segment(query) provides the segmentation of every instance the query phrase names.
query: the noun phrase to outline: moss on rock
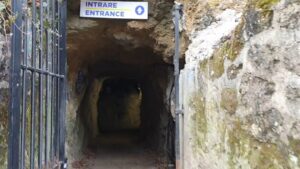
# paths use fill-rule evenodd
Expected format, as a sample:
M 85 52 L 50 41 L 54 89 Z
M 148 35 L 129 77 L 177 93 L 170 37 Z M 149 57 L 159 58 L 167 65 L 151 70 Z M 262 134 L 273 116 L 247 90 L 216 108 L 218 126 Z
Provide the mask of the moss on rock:
M 7 155 L 8 145 L 7 147 L 8 141 L 8 137 L 7 139 L 8 133 L 8 106 L 7 108 L 8 102 L 8 90 L 6 89 L 0 89 L 0 102 L 1 100 L 0 107 L 0 153 L 1 151 L 0 158 L 0 169 L 4 169 L 8 166 L 6 166 L 7 160 Z
M 228 60 L 234 61 L 240 53 L 240 52 L 244 46 L 244 39 L 242 35 L 244 30 L 244 20 L 242 20 L 238 26 L 237 26 L 232 35 L 230 39 L 225 41 L 221 46 L 220 48 L 216 49 L 213 55 L 210 59 L 206 59 L 200 62 L 200 70 L 205 73 L 205 75 L 211 79 L 216 79 L 220 77 L 224 74 L 224 61 L 227 57 Z
M 231 114 L 235 113 L 236 110 L 238 105 L 237 94 L 236 89 L 230 88 L 226 88 L 222 90 L 221 97 L 221 107 L 229 113 Z
M 200 70 L 204 72 L 206 76 L 210 78 L 211 79 L 216 79 L 220 77 L 224 74 L 224 63 L 226 48 L 222 48 L 216 50 L 212 57 L 212 58 L 204 60 L 205 61 L 200 62 Z
M 204 142 L 206 138 L 207 132 L 207 121 L 205 113 L 206 106 L 205 105 L 205 99 L 202 94 L 198 93 L 198 95 L 194 95 L 190 101 L 190 107 L 193 109 L 194 113 L 192 117 L 192 122 L 194 127 L 192 130 L 194 136 L 195 134 L 196 138 L 194 141 L 194 150 L 200 149 L 204 149 L 205 147 Z
M 227 45 L 227 58 L 232 61 L 234 61 L 240 53 L 240 52 L 244 46 L 244 41 L 243 34 L 244 28 L 243 30 L 245 23 L 244 25 L 244 20 L 242 20 L 239 25 L 238 25 L 233 33 L 233 35 L 231 39 L 229 41 Z
M 248 2 L 248 9 L 247 9 L 245 14 L 246 22 L 247 23 L 246 26 L 247 34 L 251 36 L 257 34 L 270 27 L 273 17 L 273 11 L 272 7 L 277 3 L 280 1 L 278 0 L 253 0 Z
M 290 146 L 292 151 L 297 158 L 300 159 L 300 141 L 299 139 L 295 139 L 291 137 L 289 139 L 289 146 Z M 299 163 L 296 165 L 300 166 L 300 162 L 299 159 L 297 162 Z
M 254 3 L 257 8 L 264 10 L 270 10 L 270 8 L 274 5 L 280 1 L 278 0 L 255 0 Z
M 236 167 L 242 164 L 239 164 L 239 159 L 243 159 L 247 161 L 251 168 L 260 169 L 286 169 L 293 168 L 289 162 L 289 156 L 286 151 L 282 150 L 278 145 L 274 143 L 262 142 L 259 141 L 251 135 L 245 130 L 242 121 L 236 121 L 233 128 L 228 132 L 228 143 L 230 148 L 228 164 L 229 164 L 230 168 L 238 168 Z

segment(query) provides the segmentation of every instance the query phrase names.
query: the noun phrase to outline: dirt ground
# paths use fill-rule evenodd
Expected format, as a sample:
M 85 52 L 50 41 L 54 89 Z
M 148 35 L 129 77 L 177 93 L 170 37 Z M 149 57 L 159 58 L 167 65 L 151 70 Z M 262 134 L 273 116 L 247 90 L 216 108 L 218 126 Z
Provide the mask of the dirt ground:
M 82 160 L 76 161 L 71 164 L 71 168 L 76 169 L 163 169 L 160 160 L 159 155 L 150 150 L 146 148 L 138 141 L 138 137 L 131 133 L 115 133 L 111 134 L 104 134 L 98 137 L 94 144 L 97 146 L 91 147 L 85 151 L 85 156 Z

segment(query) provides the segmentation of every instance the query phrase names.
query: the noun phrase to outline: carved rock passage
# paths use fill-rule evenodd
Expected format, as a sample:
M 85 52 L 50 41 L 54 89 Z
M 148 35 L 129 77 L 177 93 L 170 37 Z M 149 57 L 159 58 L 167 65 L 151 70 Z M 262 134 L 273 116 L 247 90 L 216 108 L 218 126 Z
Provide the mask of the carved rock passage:
M 173 26 L 171 9 L 173 5 L 173 1 L 153 1 L 149 2 L 150 9 L 149 16 L 149 20 L 144 21 L 111 20 L 79 18 L 77 11 L 79 7 L 78 1 L 71 1 L 69 5 L 68 32 L 68 56 L 69 72 L 68 76 L 69 82 L 69 92 L 67 116 L 67 151 L 70 162 L 76 164 L 77 160 L 81 159 L 82 153 L 87 148 L 93 147 L 92 149 L 96 150 L 100 146 L 99 143 L 107 141 L 103 135 L 115 133 L 117 135 L 121 132 L 130 132 L 134 129 L 135 131 L 133 137 L 138 137 L 138 142 L 128 146 L 137 145 L 136 149 L 143 154 L 147 154 L 143 148 L 145 146 L 157 153 L 154 158 L 150 158 L 149 161 L 154 161 L 160 156 L 162 163 L 166 163 L 168 159 L 167 146 L 168 128 L 172 127 L 172 118 L 170 110 L 169 99 L 171 91 L 173 73 L 171 64 L 173 52 Z M 120 91 L 122 87 L 125 91 L 126 86 L 125 81 L 134 81 L 140 91 L 139 95 L 124 95 Z M 124 83 L 124 86 L 120 86 L 115 90 L 112 84 L 108 89 L 105 85 L 109 80 L 120 80 L 118 84 Z M 124 140 L 121 133 L 119 140 Z M 104 153 L 100 149 L 99 156 Z M 150 167 L 156 166 L 155 162 Z M 135 97 L 139 96 L 139 102 Z M 113 97 L 113 92 L 117 95 Z M 133 152 L 129 151 L 129 156 Z M 169 140 L 171 144 L 173 140 Z M 127 166 L 130 168 L 135 166 Z M 119 99 L 115 98 L 118 95 Z M 124 110 L 128 108 L 127 112 Z

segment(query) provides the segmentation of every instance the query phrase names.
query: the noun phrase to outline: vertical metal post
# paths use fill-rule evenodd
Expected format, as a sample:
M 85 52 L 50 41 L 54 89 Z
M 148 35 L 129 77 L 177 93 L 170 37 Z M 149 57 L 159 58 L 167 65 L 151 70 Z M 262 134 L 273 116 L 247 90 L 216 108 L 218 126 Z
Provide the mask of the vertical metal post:
M 54 105 L 55 99 L 55 78 L 52 76 L 51 75 L 50 82 L 50 98 L 51 110 L 50 114 L 51 118 L 50 123 L 51 128 L 50 140 L 50 158 L 51 164 L 49 165 L 53 165 L 53 163 L 55 155 L 55 132 L 55 115 L 55 103 Z M 55 70 L 54 66 L 55 66 L 55 43 L 55 37 L 56 35 L 52 32 L 51 35 L 51 47 L 50 68 L 50 72 L 56 73 Z M 52 31 L 53 31 L 56 32 L 55 25 L 56 20 L 55 16 L 56 12 L 56 0 L 52 0 L 51 3 L 51 26 Z
M 62 169 L 66 169 L 67 167 L 65 156 L 65 122 L 66 102 L 66 89 L 67 81 L 66 76 L 64 78 L 60 79 L 59 80 L 60 91 L 59 95 L 60 99 L 60 108 L 59 112 L 60 116 L 59 121 L 60 126 L 59 139 L 59 159 L 62 163 L 61 167 Z M 59 26 L 60 31 L 59 52 L 59 73 L 62 74 L 66 75 L 67 74 L 67 64 L 66 43 L 66 21 L 65 23 L 67 16 L 67 0 L 63 0 L 61 3 L 60 7 L 61 9 L 59 14 L 60 16 L 60 28 Z
M 16 14 L 16 19 L 12 27 L 12 34 L 13 32 L 12 42 L 11 46 L 12 46 L 11 72 L 10 85 L 10 90 L 11 96 L 10 103 L 9 126 L 9 139 L 8 164 L 8 169 L 19 169 L 20 155 L 19 157 L 20 151 L 20 145 L 19 147 L 20 137 L 19 139 L 21 125 L 20 120 L 21 113 L 20 112 L 20 101 L 21 93 L 20 86 L 21 88 L 20 81 L 21 76 L 20 73 L 21 70 L 20 67 L 22 43 L 21 38 L 21 30 L 20 30 L 22 23 L 22 13 L 19 12 L 22 11 L 22 1 L 18 0 L 12 0 L 12 10 L 13 14 Z
M 175 54 L 173 60 L 174 65 L 174 69 L 175 85 L 174 84 L 175 92 L 175 103 L 176 119 L 176 123 L 175 142 L 176 164 L 176 169 L 183 169 L 182 156 L 182 150 L 181 145 L 183 140 L 181 136 L 182 120 L 183 115 L 181 109 L 180 111 L 179 98 L 179 78 L 180 70 L 179 66 L 180 50 L 180 35 L 179 22 L 181 15 L 182 5 L 177 3 L 175 5 Z
M 44 107 L 44 96 L 43 91 L 44 93 L 43 84 L 43 74 L 41 73 L 39 73 L 39 130 L 39 135 L 38 140 L 39 144 L 38 149 L 39 149 L 38 156 L 38 168 L 41 169 L 42 169 L 43 161 L 43 137 L 44 133 L 43 131 L 44 123 L 43 125 L 44 117 L 43 118 L 44 111 L 43 113 Z M 44 53 L 44 13 L 43 0 L 41 0 L 39 9 L 40 9 L 40 33 L 40 41 L 39 46 L 40 44 L 39 57 L 39 66 L 40 70 L 43 70 L 44 69 L 43 65 Z
M 45 105 L 45 115 L 46 113 L 45 122 L 45 160 L 45 164 L 46 168 L 49 168 L 49 163 L 48 165 L 49 157 L 49 138 L 50 133 L 49 124 L 49 120 L 51 119 L 49 115 L 50 111 L 49 112 L 50 102 L 50 82 L 50 77 L 47 73 L 46 76 L 46 82 Z M 49 61 L 50 63 L 50 51 L 51 53 L 50 44 L 51 40 L 50 28 L 47 28 L 46 31 L 46 43 L 46 61 L 45 68 L 48 73 L 50 70 Z M 47 18 L 49 20 L 51 12 L 50 11 L 50 2 L 51 1 L 47 0 L 47 4 L 48 4 L 46 12 Z M 50 20 L 49 22 L 51 22 Z
M 31 127 L 30 138 L 31 136 L 30 143 L 30 169 L 34 169 L 35 161 L 35 148 L 36 142 L 35 144 L 36 126 L 36 97 L 35 99 L 36 91 L 35 87 L 36 77 L 36 72 L 34 71 L 32 71 L 31 93 Z M 32 3 L 32 66 L 33 68 L 37 68 L 36 65 L 36 53 L 37 55 L 36 46 L 37 46 L 36 42 L 37 38 L 36 35 L 37 29 L 36 25 L 37 21 L 37 16 L 36 12 L 37 12 L 36 0 L 33 0 Z
M 27 94 L 28 90 L 27 83 L 27 76 L 28 72 L 26 67 L 24 70 L 23 68 L 22 81 L 23 81 L 22 86 L 23 84 L 22 91 L 22 115 L 21 140 L 21 154 L 20 167 L 21 169 L 25 167 L 25 160 L 26 138 L 26 129 L 27 121 L 26 123 L 27 113 Z M 24 37 L 23 48 L 24 52 L 23 57 L 23 63 L 27 68 L 28 64 L 27 62 L 28 60 L 28 54 L 29 54 L 27 49 L 28 47 L 28 34 L 27 36 L 28 30 L 28 14 L 25 14 L 24 21 L 25 24 L 24 29 L 25 34 Z M 24 2 L 25 4 L 24 5 L 27 9 L 28 7 L 27 3 L 28 4 L 27 0 L 25 0 Z M 28 86 L 30 86 L 29 83 Z

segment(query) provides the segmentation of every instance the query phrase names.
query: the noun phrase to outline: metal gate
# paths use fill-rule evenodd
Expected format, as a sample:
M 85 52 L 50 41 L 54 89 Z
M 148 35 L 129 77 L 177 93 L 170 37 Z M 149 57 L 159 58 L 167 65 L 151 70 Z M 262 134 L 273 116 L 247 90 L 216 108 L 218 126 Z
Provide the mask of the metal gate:
M 65 168 L 64 164 L 65 160 L 65 129 L 66 89 L 66 35 L 65 31 L 66 15 L 66 0 L 12 0 L 12 13 L 13 15 L 12 36 L 11 81 L 11 95 L 9 123 L 9 141 L 8 164 L 8 169 L 32 169 Z

